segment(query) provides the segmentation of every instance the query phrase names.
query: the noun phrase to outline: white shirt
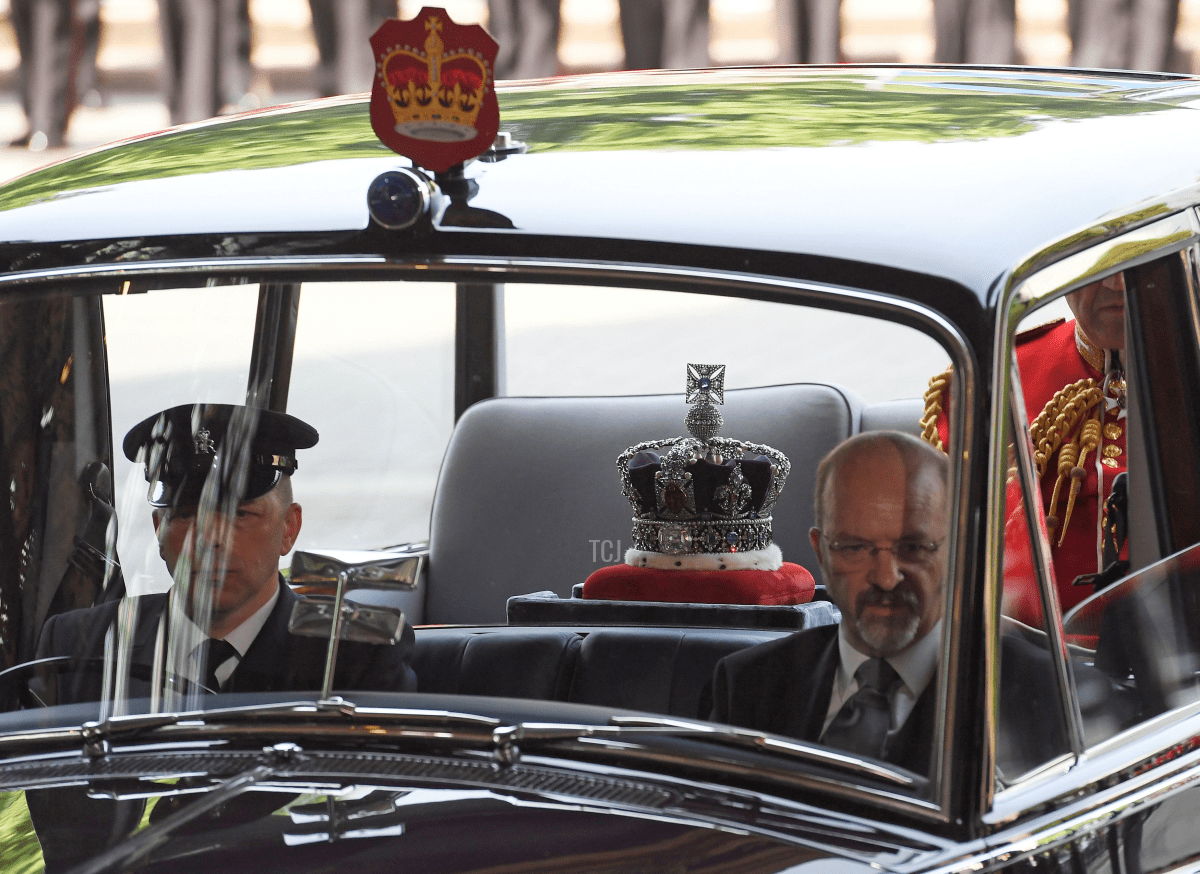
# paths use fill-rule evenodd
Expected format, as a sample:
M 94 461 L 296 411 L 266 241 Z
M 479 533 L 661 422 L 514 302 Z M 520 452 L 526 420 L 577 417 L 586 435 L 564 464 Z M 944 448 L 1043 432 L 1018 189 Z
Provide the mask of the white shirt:
M 171 634 L 178 645 L 172 649 L 184 655 L 182 675 L 191 680 L 196 681 L 202 679 L 201 646 L 210 638 L 182 611 L 172 598 Z M 279 597 L 278 585 L 269 600 L 223 638 L 237 650 L 237 658 L 231 657 L 215 669 L 216 677 L 222 685 L 226 683 L 263 627 Z
M 902 685 L 891 694 L 891 732 L 898 730 L 908 717 L 936 671 L 942 639 L 941 620 L 923 638 L 900 653 L 885 659 L 899 675 Z M 860 687 L 855 675 L 859 667 L 871 657 L 855 649 L 848 639 L 843 626 L 839 625 L 838 637 L 839 663 L 831 692 L 829 707 L 822 730 L 823 734 L 840 709 Z

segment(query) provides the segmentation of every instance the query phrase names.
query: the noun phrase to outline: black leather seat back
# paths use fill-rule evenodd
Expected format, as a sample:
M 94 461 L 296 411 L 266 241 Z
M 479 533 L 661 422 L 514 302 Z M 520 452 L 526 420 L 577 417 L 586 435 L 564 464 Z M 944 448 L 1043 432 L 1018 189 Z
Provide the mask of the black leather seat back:
M 583 641 L 569 697 L 572 702 L 638 710 L 689 718 L 708 718 L 708 689 L 716 662 L 721 658 L 740 649 L 783 636 L 784 632 L 766 631 L 631 628 L 594 630 Z
M 414 662 L 420 692 L 527 698 L 566 701 L 690 718 L 707 718 L 708 687 L 716 662 L 729 653 L 788 634 L 773 630 L 627 628 L 571 629 L 545 628 L 417 628 Z
M 421 628 L 417 633 L 413 665 L 418 677 L 418 692 L 565 700 L 570 687 L 582 638 L 575 632 L 550 628 L 530 629 L 439 629 Z

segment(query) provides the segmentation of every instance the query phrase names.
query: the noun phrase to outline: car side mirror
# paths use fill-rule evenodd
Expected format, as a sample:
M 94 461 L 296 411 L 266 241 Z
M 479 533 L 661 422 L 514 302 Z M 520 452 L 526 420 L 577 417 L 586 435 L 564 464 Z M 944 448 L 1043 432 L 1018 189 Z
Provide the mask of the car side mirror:
M 298 551 L 293 554 L 291 566 L 291 586 L 302 594 L 332 594 L 342 574 L 347 574 L 347 591 L 362 588 L 411 590 L 416 587 L 425 557 L 424 553 L 410 550 L 381 550 L 375 551 L 324 550 L 320 551 Z
M 360 589 L 411 590 L 417 586 L 425 555 L 410 550 L 352 551 L 295 551 L 291 565 L 291 584 L 300 597 L 293 608 L 289 623 L 289 632 L 298 635 L 329 639 L 322 699 L 330 698 L 339 641 L 343 639 L 380 645 L 394 645 L 402 636 L 405 621 L 403 611 L 393 607 L 362 605 L 346 599 L 348 592 Z

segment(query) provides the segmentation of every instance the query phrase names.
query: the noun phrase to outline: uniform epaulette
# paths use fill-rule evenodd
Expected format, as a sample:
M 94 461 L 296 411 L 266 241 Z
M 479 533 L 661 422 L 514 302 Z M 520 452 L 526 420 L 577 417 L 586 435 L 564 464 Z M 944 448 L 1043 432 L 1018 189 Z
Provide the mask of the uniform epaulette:
M 952 366 L 930 379 L 929 386 L 924 395 L 924 414 L 919 423 L 922 429 L 921 437 L 939 450 L 946 451 L 938 432 L 937 423 L 944 406 L 943 397 L 948 393 L 952 374 Z
M 1039 338 L 1043 336 L 1064 323 L 1066 319 L 1061 317 L 1017 333 L 1014 339 L 1014 344 L 1018 346 Z

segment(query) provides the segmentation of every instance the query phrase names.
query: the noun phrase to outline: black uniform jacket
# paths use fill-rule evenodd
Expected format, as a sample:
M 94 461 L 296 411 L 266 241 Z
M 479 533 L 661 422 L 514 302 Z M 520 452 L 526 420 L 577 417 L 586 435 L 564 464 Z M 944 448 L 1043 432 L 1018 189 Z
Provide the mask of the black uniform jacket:
M 710 720 L 816 742 L 823 730 L 839 660 L 837 625 L 825 625 L 733 653 L 716 663 L 713 682 L 713 708 Z M 927 773 L 933 736 L 936 683 L 930 683 L 920 696 L 908 717 L 892 739 L 884 760 L 917 773 Z
M 318 691 L 322 688 L 328 639 L 292 635 L 287 627 L 297 595 L 280 579 L 280 595 L 265 623 L 222 690 L 228 692 Z M 119 602 L 115 601 L 88 608 L 71 611 L 50 618 L 42 629 L 36 657 L 68 656 L 94 660 L 61 677 L 55 703 L 98 700 L 102 676 L 98 661 L 103 655 L 105 633 L 117 614 Z M 410 665 L 414 641 L 414 633 L 406 622 L 401 640 L 391 647 L 343 640 L 339 645 L 334 690 L 406 692 L 416 690 L 416 676 Z M 149 693 L 148 681 L 159 617 L 167 605 L 167 594 L 141 595 L 131 657 L 130 695 L 137 698 Z

